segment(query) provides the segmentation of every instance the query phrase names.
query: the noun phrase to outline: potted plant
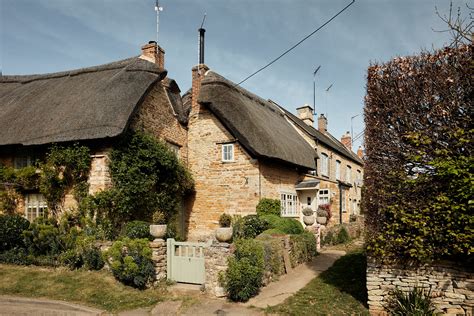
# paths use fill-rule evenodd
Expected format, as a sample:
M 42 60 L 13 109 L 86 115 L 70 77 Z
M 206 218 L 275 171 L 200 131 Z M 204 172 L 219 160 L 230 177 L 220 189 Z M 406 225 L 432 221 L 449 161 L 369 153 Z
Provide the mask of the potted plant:
M 224 213 L 220 216 L 219 220 L 219 224 L 220 226 L 216 231 L 216 239 L 221 242 L 226 242 L 231 240 L 232 238 L 233 230 L 231 226 L 231 223 L 232 219 L 230 215 Z
M 303 209 L 302 212 L 304 216 L 303 217 L 303 222 L 304 222 L 306 226 L 310 226 L 314 224 L 315 222 L 314 213 L 312 209 L 308 207 L 307 207 Z
M 150 226 L 150 234 L 154 237 L 159 239 L 163 239 L 166 234 L 167 229 L 166 220 L 165 214 L 161 211 L 157 211 L 153 213 L 152 220 L 153 224 L 151 225 Z
M 328 213 L 328 212 L 324 207 L 320 206 L 317 211 L 316 213 L 317 217 L 317 223 L 322 224 L 320 225 L 324 225 L 327 223 Z

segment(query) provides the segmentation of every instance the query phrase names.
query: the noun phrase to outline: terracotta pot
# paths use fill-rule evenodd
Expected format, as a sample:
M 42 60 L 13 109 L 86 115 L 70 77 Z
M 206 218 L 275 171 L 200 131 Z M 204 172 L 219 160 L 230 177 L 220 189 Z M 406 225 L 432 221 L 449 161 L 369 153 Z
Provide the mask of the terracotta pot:
M 158 239 L 163 239 L 166 234 L 167 229 L 167 225 L 165 224 L 161 225 L 150 225 L 150 234 L 154 237 Z
M 304 215 L 303 218 L 303 223 L 304 221 L 305 225 L 310 226 L 314 224 L 315 222 L 315 217 L 313 215 L 309 215 L 309 216 Z
M 221 227 L 216 229 L 216 239 L 221 242 L 226 242 L 231 240 L 232 238 L 233 232 L 233 228 L 231 227 Z
M 317 223 L 322 224 L 320 225 L 325 225 L 327 221 L 327 218 L 325 217 L 319 217 L 318 215 L 317 219 Z

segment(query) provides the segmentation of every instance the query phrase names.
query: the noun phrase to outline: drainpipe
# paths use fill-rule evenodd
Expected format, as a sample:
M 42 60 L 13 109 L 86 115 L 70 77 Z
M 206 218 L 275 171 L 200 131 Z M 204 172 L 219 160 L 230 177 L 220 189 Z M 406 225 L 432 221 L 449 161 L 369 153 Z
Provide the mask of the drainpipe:
M 339 213 L 340 217 L 339 219 L 339 223 L 342 224 L 342 191 L 343 189 L 341 183 L 339 183 Z

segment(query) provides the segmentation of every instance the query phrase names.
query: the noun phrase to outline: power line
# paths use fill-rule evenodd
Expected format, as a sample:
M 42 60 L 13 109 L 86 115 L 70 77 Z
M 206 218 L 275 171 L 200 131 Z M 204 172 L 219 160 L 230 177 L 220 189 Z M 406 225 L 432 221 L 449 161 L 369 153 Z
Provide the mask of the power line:
M 280 55 L 271 61 L 267 64 L 248 76 L 238 83 L 237 82 L 236 86 L 240 85 L 249 79 L 270 66 L 271 65 L 280 59 L 305 41 L 324 27 L 328 24 L 348 8 L 355 2 L 355 0 L 351 0 L 353 1 L 350 3 L 319 27 L 305 37 L 297 43 L 288 49 Z

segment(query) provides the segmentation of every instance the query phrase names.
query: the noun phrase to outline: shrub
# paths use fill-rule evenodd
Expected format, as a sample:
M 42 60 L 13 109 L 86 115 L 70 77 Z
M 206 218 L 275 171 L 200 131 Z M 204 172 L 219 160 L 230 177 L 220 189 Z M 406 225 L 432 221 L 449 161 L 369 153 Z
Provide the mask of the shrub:
M 219 221 L 220 228 L 221 227 L 230 227 L 231 225 L 232 217 L 229 215 L 224 213 L 220 216 Z
M 146 238 L 151 240 L 150 229 L 150 224 L 146 222 L 142 221 L 135 220 L 127 223 L 124 228 L 124 236 L 129 237 L 127 238 L 135 239 Z
M 261 218 L 256 215 L 249 215 L 239 219 L 234 223 L 233 230 L 234 234 L 234 238 L 254 238 L 268 228 L 268 224 L 267 221 Z
M 304 208 L 302 211 L 303 215 L 308 216 L 312 216 L 314 213 L 312 209 L 308 207 Z
M 264 270 L 270 272 L 274 275 L 280 275 L 285 272 L 284 268 L 283 255 L 283 245 L 280 238 L 272 238 L 270 234 L 262 233 L 255 239 L 263 245 L 264 251 Z
M 95 238 L 91 237 L 82 236 L 77 239 L 76 244 L 74 249 L 67 250 L 60 255 L 60 261 L 65 265 L 72 269 L 77 269 L 82 267 L 88 270 L 99 270 L 103 268 L 105 264 L 102 253 L 99 248 L 99 247 L 95 245 Z
M 235 257 L 231 257 L 228 262 L 228 266 L 225 278 L 225 287 L 230 299 L 234 301 L 246 301 L 257 294 L 262 284 L 262 281 L 264 269 L 264 253 L 263 246 L 254 240 L 251 239 L 235 241 Z
M 391 315 L 398 315 L 402 316 L 407 315 L 435 315 L 435 308 L 431 299 L 431 295 L 430 290 L 426 292 L 422 289 L 414 287 L 411 291 L 406 293 L 397 288 L 391 293 L 392 295 L 388 305 Z
M 273 228 L 269 229 L 268 229 L 262 232 L 259 236 L 268 235 L 285 235 L 287 234 L 279 229 Z
M 64 242 L 62 238 L 56 222 L 52 219 L 40 217 L 40 218 L 35 219 L 23 233 L 25 245 L 28 249 L 30 253 L 37 256 L 42 255 L 58 255 L 65 249 Z
M 29 221 L 21 216 L 17 215 L 0 215 L 0 252 L 11 249 L 15 247 L 24 247 L 23 236 L 23 231 L 29 227 Z
M 346 228 L 344 227 L 346 226 L 341 226 L 336 237 L 336 243 L 339 244 L 344 244 L 350 241 L 350 237 Z
M 262 215 L 275 215 L 280 216 L 281 210 L 281 204 L 280 200 L 276 199 L 262 198 L 257 205 L 256 209 L 257 215 L 261 216 Z
M 297 235 L 290 235 L 291 247 L 290 259 L 293 267 L 300 263 L 311 261 L 313 257 L 317 255 L 317 249 L 315 236 L 311 233 L 306 231 L 304 233 Z
M 265 215 L 260 217 L 267 222 L 268 222 L 268 228 L 273 228 L 283 232 L 286 234 L 300 234 L 304 232 L 304 229 L 302 225 L 298 220 L 289 218 L 282 218 L 278 216 L 274 215 Z
M 130 239 L 126 237 L 121 240 L 116 241 L 106 253 L 107 261 L 114 275 L 120 282 L 143 290 L 147 285 L 154 280 L 155 276 L 154 266 L 151 258 L 152 256 L 152 252 L 147 239 Z
M 325 246 L 332 245 L 335 243 L 335 239 L 334 234 L 332 231 L 328 231 L 324 236 L 321 241 L 321 244 Z
M 318 208 L 317 212 L 316 212 L 318 217 L 326 217 L 328 216 L 328 212 L 323 208 Z
M 60 262 L 57 260 L 56 256 L 40 255 L 36 256 L 28 253 L 27 249 L 21 248 L 14 248 L 0 253 L 0 263 L 12 264 L 19 265 L 33 265 L 42 266 L 55 267 L 60 266 Z
M 152 216 L 152 220 L 153 224 L 160 225 L 166 224 L 166 219 L 165 214 L 161 211 L 155 211 Z

